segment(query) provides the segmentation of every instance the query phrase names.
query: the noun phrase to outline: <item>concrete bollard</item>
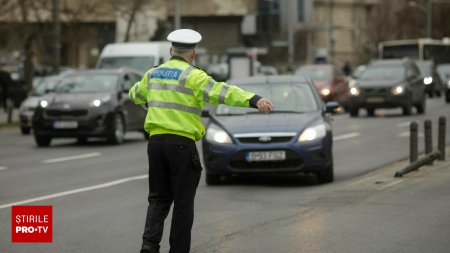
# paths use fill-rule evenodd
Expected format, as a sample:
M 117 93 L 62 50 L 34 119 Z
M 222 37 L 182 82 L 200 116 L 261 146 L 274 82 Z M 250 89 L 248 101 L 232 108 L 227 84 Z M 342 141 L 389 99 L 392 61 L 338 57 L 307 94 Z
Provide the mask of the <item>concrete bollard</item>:
M 439 117 L 438 139 L 438 150 L 439 150 L 441 154 L 438 160 L 444 161 L 445 160 L 446 150 L 446 143 L 445 145 L 446 139 L 446 117 L 440 116 L 442 117 Z
M 411 163 L 415 162 L 418 158 L 418 126 L 417 122 L 411 122 L 410 125 L 410 163 Z
M 424 157 L 410 164 L 400 171 L 397 171 L 394 176 L 395 177 L 401 177 L 405 174 L 415 170 L 419 169 L 421 166 L 426 165 L 431 163 L 441 155 L 439 150 L 436 150 L 428 154 Z

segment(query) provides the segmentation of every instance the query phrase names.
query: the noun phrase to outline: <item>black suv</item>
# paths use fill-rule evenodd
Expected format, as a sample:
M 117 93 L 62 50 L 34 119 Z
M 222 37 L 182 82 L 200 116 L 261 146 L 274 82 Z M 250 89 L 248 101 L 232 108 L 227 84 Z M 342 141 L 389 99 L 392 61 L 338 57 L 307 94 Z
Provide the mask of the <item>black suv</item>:
M 425 95 L 423 81 L 419 70 L 414 61 L 407 59 L 400 59 L 398 60 L 376 60 L 371 62 L 361 74 L 359 78 L 354 82 L 350 88 L 349 109 L 350 115 L 354 117 L 358 116 L 358 112 L 360 108 L 365 108 L 369 116 L 373 116 L 376 108 L 390 108 L 401 107 L 403 111 L 403 115 L 411 115 L 412 106 L 417 107 L 418 113 L 425 113 Z

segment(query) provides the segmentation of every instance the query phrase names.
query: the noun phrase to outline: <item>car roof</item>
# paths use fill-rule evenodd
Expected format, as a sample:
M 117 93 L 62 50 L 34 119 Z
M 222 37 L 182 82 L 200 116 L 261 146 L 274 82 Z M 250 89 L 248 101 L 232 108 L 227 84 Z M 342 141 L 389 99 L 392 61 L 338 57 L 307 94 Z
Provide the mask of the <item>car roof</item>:
M 239 86 L 239 85 L 252 84 L 265 84 L 296 83 L 300 83 L 309 84 L 311 83 L 309 79 L 302 76 L 288 75 L 272 75 L 268 76 L 260 76 L 248 77 L 236 79 L 232 79 L 228 81 L 228 83 Z

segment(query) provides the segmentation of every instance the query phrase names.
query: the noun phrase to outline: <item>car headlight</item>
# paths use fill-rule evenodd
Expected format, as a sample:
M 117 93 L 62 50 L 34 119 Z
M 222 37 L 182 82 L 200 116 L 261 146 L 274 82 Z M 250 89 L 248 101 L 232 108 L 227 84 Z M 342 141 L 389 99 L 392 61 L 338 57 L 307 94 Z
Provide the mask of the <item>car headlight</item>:
M 39 104 L 42 108 L 46 108 L 48 105 L 48 101 L 44 100 L 41 100 Z
M 391 91 L 394 96 L 403 95 L 405 92 L 405 86 L 403 85 L 397 85 L 393 87 Z
M 331 94 L 331 90 L 327 88 L 324 88 L 320 90 L 320 92 L 323 96 L 327 96 Z
M 350 88 L 350 94 L 353 96 L 358 96 L 360 95 L 360 91 L 359 88 L 355 87 L 351 87 L 353 88 Z
M 109 95 L 104 97 L 103 97 L 99 99 L 94 99 L 94 100 L 90 102 L 90 106 L 96 107 L 100 107 L 103 104 L 111 100 L 111 96 Z
M 214 124 L 211 124 L 208 128 L 206 132 L 206 139 L 209 141 L 222 144 L 230 144 L 233 142 L 232 141 L 230 137 L 223 129 L 218 126 Z
M 447 85 L 447 86 L 450 90 L 450 80 L 448 80 Z
M 433 78 L 430 76 L 426 77 L 423 79 L 424 84 L 427 85 L 431 84 L 433 82 Z
M 324 137 L 326 134 L 326 128 L 324 124 L 322 124 L 312 127 L 306 128 L 299 137 L 298 140 L 300 142 L 310 141 Z

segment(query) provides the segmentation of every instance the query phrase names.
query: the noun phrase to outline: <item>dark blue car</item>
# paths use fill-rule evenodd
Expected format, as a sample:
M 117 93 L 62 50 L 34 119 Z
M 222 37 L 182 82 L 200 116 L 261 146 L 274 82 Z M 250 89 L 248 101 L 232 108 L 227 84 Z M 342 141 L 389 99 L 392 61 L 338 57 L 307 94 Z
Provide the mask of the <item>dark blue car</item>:
M 273 111 L 269 114 L 260 114 L 256 109 L 250 108 L 232 107 L 221 105 L 211 110 L 210 118 L 205 137 L 202 142 L 203 147 L 204 163 L 206 170 L 206 183 L 209 185 L 221 183 L 221 176 L 227 176 L 247 174 L 287 174 L 310 173 L 316 174 L 319 183 L 325 183 L 332 182 L 334 178 L 332 148 L 332 131 L 329 118 L 326 113 L 334 110 L 338 107 L 338 103 L 330 102 L 325 106 L 321 100 L 311 80 L 298 76 L 262 76 L 230 81 L 230 83 L 252 92 L 271 99 L 274 105 Z

